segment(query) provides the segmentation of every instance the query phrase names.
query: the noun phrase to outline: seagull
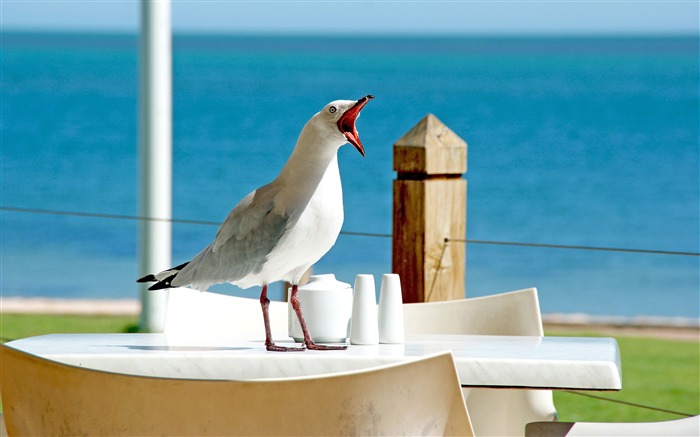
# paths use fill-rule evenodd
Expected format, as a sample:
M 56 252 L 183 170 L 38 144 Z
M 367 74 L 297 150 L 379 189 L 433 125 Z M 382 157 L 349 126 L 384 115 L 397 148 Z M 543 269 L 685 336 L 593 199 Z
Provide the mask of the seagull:
M 309 120 L 302 129 L 293 152 L 275 179 L 247 195 L 234 207 L 220 227 L 213 241 L 190 261 L 164 271 L 142 277 L 136 282 L 156 282 L 148 290 L 156 290 L 187 286 L 203 291 L 215 284 L 228 282 L 245 289 L 254 286 L 262 286 L 260 298 L 266 335 L 265 345 L 268 351 L 342 350 L 347 346 L 332 346 L 316 344 L 308 332 L 298 297 L 298 285 L 304 273 L 331 249 L 339 234 L 344 218 L 341 182 L 337 158 L 338 149 L 346 143 L 352 144 L 364 157 L 365 153 L 355 123 L 363 108 L 374 96 L 368 95 L 357 100 L 337 100 L 329 103 Z M 292 284 L 290 301 L 302 328 L 304 339 L 302 347 L 283 347 L 275 344 L 271 335 L 267 291 L 268 283 L 286 281 Z

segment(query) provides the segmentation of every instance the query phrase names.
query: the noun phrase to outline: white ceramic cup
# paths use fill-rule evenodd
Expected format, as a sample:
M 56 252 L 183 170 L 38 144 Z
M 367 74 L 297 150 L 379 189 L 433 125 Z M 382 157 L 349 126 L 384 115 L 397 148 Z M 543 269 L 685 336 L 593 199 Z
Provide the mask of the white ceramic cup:
M 345 343 L 349 332 L 349 326 L 352 309 L 353 291 L 349 284 L 337 281 L 334 274 L 312 275 L 308 283 L 298 288 L 298 296 L 305 322 L 313 341 L 320 343 Z M 288 334 L 297 342 L 304 342 L 302 329 L 292 305 L 288 303 L 289 314 L 288 319 Z M 291 289 L 288 294 L 291 296 Z
M 375 283 L 373 275 L 367 274 L 360 274 L 356 276 L 355 284 L 355 290 L 352 307 L 352 315 L 350 335 L 350 343 L 356 345 L 371 345 L 378 344 L 378 325 L 376 295 Z
M 379 343 L 398 344 L 404 342 L 404 324 L 402 298 L 402 293 L 400 279 L 398 274 L 384 274 L 382 277 L 378 312 L 379 332 Z

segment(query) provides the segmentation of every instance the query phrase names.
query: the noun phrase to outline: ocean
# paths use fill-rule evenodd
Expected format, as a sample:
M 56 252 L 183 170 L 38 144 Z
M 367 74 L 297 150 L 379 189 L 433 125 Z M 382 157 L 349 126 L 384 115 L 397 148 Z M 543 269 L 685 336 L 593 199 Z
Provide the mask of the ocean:
M 273 179 L 286 160 L 304 123 L 330 100 L 376 95 L 357 123 L 368 156 L 364 159 L 351 147 L 343 147 L 339 154 L 345 201 L 345 231 L 377 234 L 381 236 L 341 235 L 335 247 L 315 266 L 315 273 L 331 273 L 351 284 L 356 273 L 382 274 L 391 270 L 392 159 L 392 144 L 429 112 L 468 142 L 467 238 L 471 240 L 686 252 L 691 254 L 635 253 L 467 243 L 467 297 L 472 297 L 537 286 L 543 313 L 700 318 L 700 256 L 700 209 L 700 70 L 697 37 L 607 37 L 589 38 L 527 37 L 380 37 L 175 35 L 173 68 L 174 122 L 174 218 L 186 220 L 220 222 L 243 195 Z M 138 37 L 126 34 L 2 33 L 1 166 L 2 296 L 78 298 L 138 298 L 137 221 L 113 216 L 138 216 Z M 173 228 L 173 264 L 185 262 L 213 239 L 216 225 L 176 223 Z M 213 290 L 253 297 L 259 292 L 222 285 Z M 25 210 L 86 213 L 111 217 L 29 212 Z

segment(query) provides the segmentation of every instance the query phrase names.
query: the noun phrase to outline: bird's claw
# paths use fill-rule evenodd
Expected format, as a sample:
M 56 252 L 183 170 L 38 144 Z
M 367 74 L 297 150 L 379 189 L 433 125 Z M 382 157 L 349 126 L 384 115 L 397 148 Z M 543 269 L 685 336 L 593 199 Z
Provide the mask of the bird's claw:
M 307 349 L 312 350 L 328 351 L 331 350 L 346 350 L 348 346 L 334 346 L 317 344 L 312 341 L 301 343 L 301 347 L 291 347 L 279 346 L 273 343 L 270 344 L 266 344 L 267 351 L 284 352 L 299 352 L 307 350 Z
M 304 343 L 309 350 L 321 350 L 325 351 L 332 350 L 346 350 L 348 346 L 336 346 L 324 345 L 316 344 L 316 343 L 312 341 L 308 341 Z
M 283 352 L 298 352 L 305 351 L 306 349 L 305 345 L 302 345 L 302 347 L 290 347 L 278 346 L 273 343 L 271 344 L 267 344 L 266 346 L 266 350 L 268 351 Z

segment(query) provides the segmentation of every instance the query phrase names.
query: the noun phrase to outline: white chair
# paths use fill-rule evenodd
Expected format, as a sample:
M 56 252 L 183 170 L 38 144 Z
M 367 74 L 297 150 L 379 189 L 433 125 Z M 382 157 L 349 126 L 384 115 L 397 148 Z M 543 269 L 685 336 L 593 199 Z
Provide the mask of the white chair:
M 213 339 L 220 338 L 233 338 L 265 340 L 265 333 L 261 307 L 259 299 L 244 298 L 194 290 L 189 288 L 177 288 L 169 290 L 164 327 L 164 333 L 172 340 L 180 339 L 189 340 L 199 338 Z M 288 332 L 288 307 L 287 302 L 271 301 L 269 309 L 271 330 L 274 339 L 289 339 Z
M 521 290 L 483 297 L 439 302 L 404 304 L 404 322 L 406 335 L 415 334 L 451 334 L 544 336 L 537 293 L 535 288 Z M 523 436 L 526 423 L 538 421 L 556 421 L 556 410 L 554 406 L 552 392 L 548 390 L 520 390 L 480 389 L 465 389 L 464 394 L 476 436 Z
M 67 435 L 182 435 L 305 435 L 473 435 L 451 353 L 446 353 L 408 362 L 359 371 L 315 377 L 247 381 L 159 378 L 107 372 L 64 364 L 42 358 L 2 345 L 0 351 L 2 366 L 0 377 L 5 420 L 10 435 L 62 436 Z
M 637 437 L 648 436 L 684 436 L 695 437 L 700 436 L 700 415 L 676 420 L 656 422 L 632 423 L 572 422 L 537 422 L 526 424 L 525 435 L 529 437 L 552 437 L 575 436 L 633 436 Z

